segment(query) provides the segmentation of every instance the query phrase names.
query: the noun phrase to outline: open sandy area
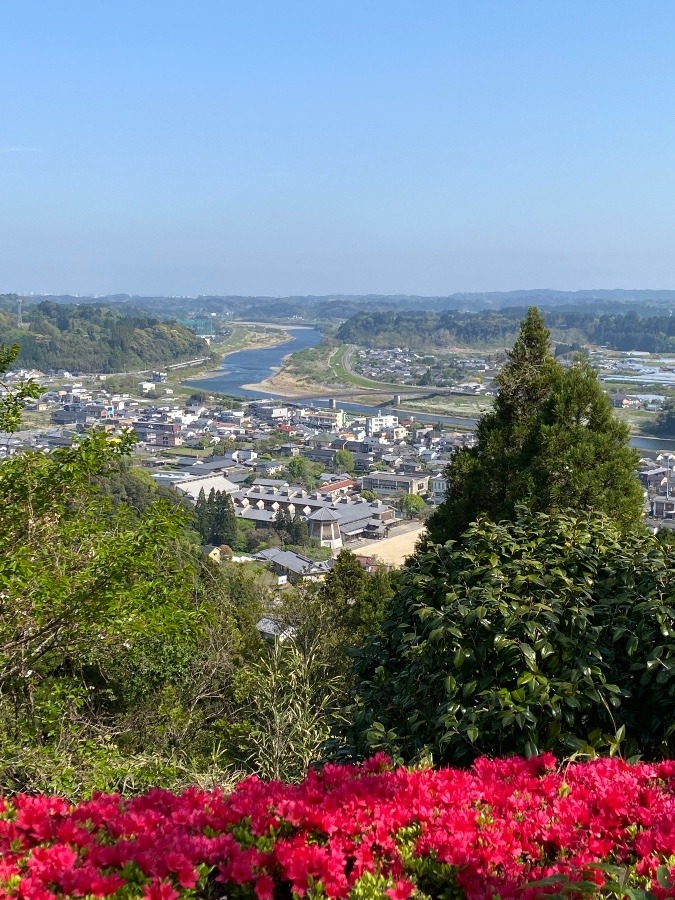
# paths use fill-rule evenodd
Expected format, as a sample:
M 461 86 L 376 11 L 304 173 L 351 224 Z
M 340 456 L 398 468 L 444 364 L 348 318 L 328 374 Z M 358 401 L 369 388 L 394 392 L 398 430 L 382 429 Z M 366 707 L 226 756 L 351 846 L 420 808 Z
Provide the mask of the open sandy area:
M 329 396 L 329 389 L 319 386 L 310 384 L 306 384 L 280 371 L 280 372 L 258 383 L 241 385 L 244 389 L 277 394 L 290 399 L 298 397 L 305 397 L 313 393 L 318 396 L 324 393 Z
M 420 524 L 415 526 L 403 533 L 385 539 L 360 543 L 356 545 L 350 545 L 349 549 L 357 555 L 369 555 L 376 556 L 385 563 L 399 567 L 404 563 L 405 559 L 413 553 L 417 541 L 426 527 Z

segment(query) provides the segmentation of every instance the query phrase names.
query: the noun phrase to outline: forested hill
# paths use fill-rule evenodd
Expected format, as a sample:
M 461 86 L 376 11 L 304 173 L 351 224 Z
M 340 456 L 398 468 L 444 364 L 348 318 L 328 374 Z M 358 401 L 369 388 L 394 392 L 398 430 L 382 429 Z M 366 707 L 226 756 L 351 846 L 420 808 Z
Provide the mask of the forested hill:
M 492 312 L 472 313 L 406 311 L 400 312 L 360 312 L 342 324 L 336 334 L 338 340 L 359 345 L 384 348 L 397 346 L 418 347 L 434 346 L 439 348 L 490 344 L 498 342 L 504 346 L 512 344 L 518 332 L 519 318 Z
M 395 312 L 360 312 L 341 325 L 336 334 L 338 340 L 363 346 L 387 348 L 398 346 L 417 348 L 432 347 L 440 349 L 455 347 L 507 347 L 512 345 L 518 332 L 520 322 L 527 311 L 523 308 L 510 308 L 499 311 L 486 310 L 478 313 L 413 311 Z M 588 342 L 626 351 L 675 352 L 675 315 L 642 317 L 633 312 L 622 315 L 593 315 L 576 311 L 549 310 L 545 312 L 545 320 L 555 340 L 569 343 Z
M 27 308 L 23 313 L 23 327 L 18 327 L 16 313 L 0 309 L 0 340 L 7 344 L 18 343 L 22 349 L 15 366 L 39 369 L 43 371 L 65 370 L 108 373 L 138 370 L 209 355 L 208 345 L 184 326 L 175 322 L 140 316 L 124 316 L 110 309 L 91 306 L 68 306 L 47 301 Z

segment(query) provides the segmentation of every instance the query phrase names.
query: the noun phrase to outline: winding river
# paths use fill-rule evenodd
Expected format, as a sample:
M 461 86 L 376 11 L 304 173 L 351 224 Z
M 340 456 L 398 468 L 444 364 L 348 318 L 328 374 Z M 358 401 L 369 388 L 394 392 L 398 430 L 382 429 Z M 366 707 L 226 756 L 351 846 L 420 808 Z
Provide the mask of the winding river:
M 222 363 L 222 374 L 201 380 L 190 381 L 190 385 L 236 398 L 249 399 L 272 397 L 291 400 L 280 395 L 243 388 L 244 384 L 255 384 L 273 375 L 283 364 L 284 359 L 292 353 L 315 346 L 321 341 L 322 335 L 317 329 L 304 327 L 288 327 L 289 340 L 276 346 L 238 351 L 225 356 Z M 364 415 L 377 414 L 378 410 L 395 414 L 408 413 L 419 422 L 437 422 L 472 429 L 477 423 L 472 419 L 420 413 L 400 407 L 392 408 L 371 406 L 339 400 L 339 406 L 347 411 Z M 675 452 L 675 440 L 636 436 L 631 439 L 631 445 L 641 450 L 656 452 Z M 326 405 L 325 398 L 306 398 L 304 402 L 314 402 L 319 405 Z

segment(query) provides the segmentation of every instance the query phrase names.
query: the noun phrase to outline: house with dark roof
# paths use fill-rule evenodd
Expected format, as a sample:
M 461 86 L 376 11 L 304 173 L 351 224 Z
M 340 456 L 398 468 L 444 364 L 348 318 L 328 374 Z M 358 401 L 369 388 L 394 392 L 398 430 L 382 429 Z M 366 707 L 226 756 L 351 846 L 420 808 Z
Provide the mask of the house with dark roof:
M 334 565 L 334 560 L 316 561 L 292 551 L 275 548 L 270 548 L 261 551 L 255 555 L 255 559 L 269 564 L 271 569 L 279 575 L 286 575 L 291 583 L 298 583 L 304 581 L 322 581 Z

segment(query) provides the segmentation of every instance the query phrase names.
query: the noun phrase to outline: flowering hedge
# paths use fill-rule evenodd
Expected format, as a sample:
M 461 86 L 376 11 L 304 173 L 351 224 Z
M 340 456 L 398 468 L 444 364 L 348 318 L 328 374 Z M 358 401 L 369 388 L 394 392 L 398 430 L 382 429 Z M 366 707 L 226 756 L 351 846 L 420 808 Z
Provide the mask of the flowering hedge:
M 281 899 L 290 897 L 406 900 L 412 898 L 529 898 L 551 894 L 675 898 L 675 762 L 633 765 L 608 759 L 558 768 L 552 755 L 532 759 L 478 760 L 471 770 L 392 769 L 385 757 L 376 757 L 359 767 L 329 765 L 294 786 L 248 778 L 230 794 L 193 788 L 178 796 L 159 789 L 131 799 L 102 795 L 74 806 L 57 797 L 22 795 L 3 801 L 0 816 L 0 897 L 33 900 L 83 896 L 172 900 L 180 897 Z

